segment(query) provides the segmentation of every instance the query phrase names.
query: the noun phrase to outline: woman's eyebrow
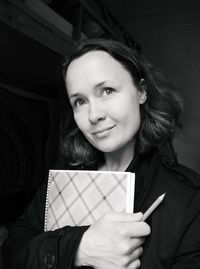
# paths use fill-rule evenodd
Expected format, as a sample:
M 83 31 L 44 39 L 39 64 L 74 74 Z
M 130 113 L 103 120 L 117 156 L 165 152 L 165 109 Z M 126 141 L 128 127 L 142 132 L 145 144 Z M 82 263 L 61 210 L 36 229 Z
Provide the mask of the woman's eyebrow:
M 107 81 L 103 81 L 98 83 L 94 85 L 94 89 L 96 89 L 100 87 L 105 85 L 107 83 L 114 83 L 114 81 L 110 80 L 105 80 Z M 84 94 L 77 92 L 76 92 L 69 96 L 69 99 L 73 98 L 77 98 L 76 97 Z
M 98 83 L 93 87 L 96 88 L 97 88 L 102 86 L 106 84 L 107 83 L 114 83 L 114 81 L 108 80 L 104 81 L 103 81 L 99 83 Z
M 98 83 L 93 87 L 96 88 L 97 88 L 104 85 L 106 82 L 107 81 L 103 81 L 103 82 Z
M 80 94 L 79 93 L 75 93 L 71 95 L 70 94 L 69 99 L 70 99 L 74 98 L 78 96 L 80 96 Z

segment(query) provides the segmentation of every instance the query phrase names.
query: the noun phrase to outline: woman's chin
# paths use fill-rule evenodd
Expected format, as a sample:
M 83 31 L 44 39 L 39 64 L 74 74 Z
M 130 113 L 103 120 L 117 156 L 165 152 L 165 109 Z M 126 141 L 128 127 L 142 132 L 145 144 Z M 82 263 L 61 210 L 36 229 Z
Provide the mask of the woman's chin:
M 109 143 L 110 144 L 101 145 L 103 144 L 99 145 L 94 145 L 94 147 L 98 149 L 100 151 L 104 153 L 110 153 L 115 152 L 121 148 L 121 146 L 119 145 L 112 145 Z

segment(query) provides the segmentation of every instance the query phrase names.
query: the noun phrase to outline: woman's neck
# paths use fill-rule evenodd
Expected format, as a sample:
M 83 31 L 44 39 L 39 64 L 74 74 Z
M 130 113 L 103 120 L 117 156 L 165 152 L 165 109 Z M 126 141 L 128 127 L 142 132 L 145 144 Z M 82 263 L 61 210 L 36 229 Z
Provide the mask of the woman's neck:
M 120 149 L 114 152 L 109 152 L 104 153 L 104 155 L 105 163 L 101 166 L 99 170 L 110 171 L 125 171 L 128 166 L 134 157 L 135 149 L 135 143 L 132 141 L 130 141 L 127 145 Z

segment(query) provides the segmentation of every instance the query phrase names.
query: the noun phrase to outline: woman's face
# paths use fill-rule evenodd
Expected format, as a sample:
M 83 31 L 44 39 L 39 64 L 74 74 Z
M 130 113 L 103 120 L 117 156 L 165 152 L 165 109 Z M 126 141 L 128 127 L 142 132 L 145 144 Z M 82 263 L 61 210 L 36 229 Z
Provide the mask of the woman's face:
M 146 99 L 146 92 L 137 89 L 130 74 L 120 63 L 107 53 L 103 51 L 92 51 L 72 61 L 68 69 L 66 77 L 66 82 L 68 94 L 73 110 L 75 122 L 86 138 L 94 147 L 103 152 L 113 152 L 122 149 L 131 143 L 135 144 L 135 136 L 138 131 L 140 124 L 140 104 L 144 103 Z

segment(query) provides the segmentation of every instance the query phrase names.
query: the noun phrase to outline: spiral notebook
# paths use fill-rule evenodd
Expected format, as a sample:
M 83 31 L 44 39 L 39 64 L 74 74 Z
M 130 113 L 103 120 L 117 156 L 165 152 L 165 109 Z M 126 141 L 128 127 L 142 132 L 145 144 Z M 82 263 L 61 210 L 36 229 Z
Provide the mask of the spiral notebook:
M 135 173 L 125 172 L 90 171 L 75 170 L 49 170 L 49 176 L 47 190 L 45 214 L 45 218 L 44 231 L 51 231 L 63 227 L 67 225 L 72 226 L 90 225 L 104 214 L 110 211 L 132 213 L 134 206 Z

